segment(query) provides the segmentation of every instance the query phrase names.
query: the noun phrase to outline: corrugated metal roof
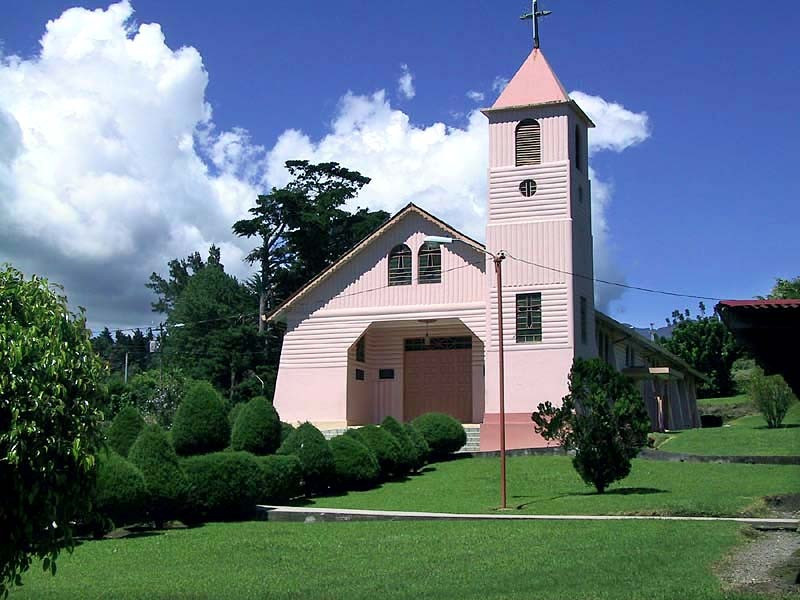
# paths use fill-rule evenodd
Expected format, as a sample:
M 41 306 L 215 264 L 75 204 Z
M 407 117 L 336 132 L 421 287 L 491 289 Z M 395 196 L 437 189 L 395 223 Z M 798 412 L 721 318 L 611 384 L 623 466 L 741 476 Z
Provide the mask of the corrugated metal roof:
M 725 300 L 721 301 L 717 304 L 717 308 L 724 307 L 731 307 L 757 309 L 800 308 L 800 299 L 760 299 L 756 300 Z

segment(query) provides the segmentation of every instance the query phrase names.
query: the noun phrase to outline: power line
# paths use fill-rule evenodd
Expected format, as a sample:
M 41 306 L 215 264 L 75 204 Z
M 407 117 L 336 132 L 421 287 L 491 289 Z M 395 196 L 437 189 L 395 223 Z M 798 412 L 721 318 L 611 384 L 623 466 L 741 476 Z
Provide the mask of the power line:
M 584 279 L 599 283 L 616 286 L 627 289 L 676 297 L 680 297 L 703 300 L 721 301 L 721 298 L 689 294 L 631 285 L 597 278 L 586 275 L 575 273 L 549 266 L 543 265 L 524 259 L 516 257 L 506 252 L 506 256 L 514 260 L 533 266 Z

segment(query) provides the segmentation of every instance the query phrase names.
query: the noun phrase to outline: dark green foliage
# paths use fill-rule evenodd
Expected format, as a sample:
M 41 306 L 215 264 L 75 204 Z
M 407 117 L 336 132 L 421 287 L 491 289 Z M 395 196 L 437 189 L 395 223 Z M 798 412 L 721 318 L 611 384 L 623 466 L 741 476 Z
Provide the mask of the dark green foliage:
M 185 396 L 176 413 L 172 430 L 172 442 L 177 453 L 184 456 L 188 455 L 208 453 L 224 449 L 228 444 L 230 437 L 230 428 L 222 400 L 219 395 L 209 383 L 203 382 L 196 382 L 186 390 Z
M 427 413 L 418 417 L 413 421 L 413 425 L 425 439 L 429 446 L 431 460 L 440 460 L 462 448 L 466 443 L 466 433 L 461 423 L 449 415 L 441 413 Z
M 773 287 L 768 296 L 769 299 L 800 299 L 800 276 L 790 279 L 777 278 Z
M 148 497 L 144 479 L 140 470 L 125 458 L 113 451 L 99 454 L 96 485 L 93 503 L 93 509 L 96 516 L 102 523 L 110 523 L 108 528 L 119 527 L 139 522 L 145 519 L 147 512 Z
M 303 487 L 302 483 L 303 479 L 302 468 L 299 458 L 292 454 L 290 455 L 273 455 L 256 457 L 263 474 L 263 487 L 258 501 L 262 503 L 280 503 L 301 496 Z
M 414 445 L 416 449 L 416 455 L 417 461 L 414 466 L 414 470 L 420 470 L 427 462 L 430 455 L 430 447 L 422 434 L 410 423 L 405 423 L 404 427 L 411 441 Z
M 148 512 L 151 519 L 155 522 L 157 527 L 162 527 L 166 521 L 178 518 L 182 510 L 188 489 L 186 476 L 180 466 L 175 452 L 163 430 L 157 424 L 144 428 L 130 450 L 128 459 L 142 472 L 148 495 Z
M 237 418 L 245 403 L 243 402 L 238 403 L 234 404 L 232 408 L 228 412 L 228 421 L 232 431 Z
M 261 396 L 257 396 L 251 400 L 240 410 L 231 435 L 231 447 L 235 450 L 242 450 L 259 455 L 273 454 L 280 445 L 281 427 L 278 413 L 267 399 Z
M 127 456 L 130 449 L 141 431 L 145 427 L 145 422 L 137 409 L 132 406 L 124 406 L 114 418 L 107 432 L 107 443 L 109 447 L 123 457 Z
M 261 344 L 255 326 L 255 318 L 251 316 L 256 308 L 255 299 L 245 286 L 224 271 L 221 264 L 213 264 L 206 267 L 192 275 L 185 287 L 180 293 L 168 317 L 168 325 L 182 323 L 182 327 L 169 327 L 163 350 L 165 361 L 178 367 L 190 377 L 209 382 L 219 389 L 226 391 L 226 396 L 230 397 L 233 388 L 256 364 L 261 354 L 258 349 Z
M 188 514 L 185 518 L 190 522 L 196 522 L 243 519 L 251 517 L 255 512 L 255 506 L 261 498 L 263 487 L 263 473 L 255 456 L 247 452 L 219 452 L 189 457 L 181 462 L 189 483 L 187 506 Z
M 381 428 L 393 435 L 398 442 L 400 447 L 400 461 L 399 468 L 405 472 L 416 470 L 416 466 L 419 462 L 420 458 L 418 454 L 417 446 L 411 440 L 402 424 L 393 417 L 388 416 L 381 422 Z
M 291 424 L 283 422 L 280 423 L 281 429 L 281 443 L 283 443 L 295 429 Z
M 282 455 L 293 454 L 299 458 L 302 468 L 305 491 L 310 494 L 317 494 L 325 491 L 333 481 L 335 474 L 335 467 L 333 455 L 327 441 L 319 430 L 310 423 L 306 422 L 300 425 L 280 446 L 277 453 Z
M 391 476 L 402 475 L 406 472 L 402 467 L 401 449 L 400 444 L 394 436 L 386 430 L 374 425 L 369 425 L 354 429 L 348 430 L 345 435 L 352 436 L 370 449 L 378 460 L 382 478 L 387 478 Z
M 700 303 L 700 314 L 694 319 L 688 309 L 683 312 L 674 311 L 671 320 L 667 318 L 667 323 L 673 327 L 670 339 L 657 337 L 656 342 L 670 352 L 680 357 L 690 365 L 710 378 L 710 382 L 698 381 L 697 394 L 699 398 L 709 398 L 734 395 L 736 387 L 732 376 L 732 369 L 734 362 L 745 354 L 744 348 L 738 344 L 733 335 L 723 324 L 716 314 L 706 315 L 704 303 Z
M 650 421 L 642 399 L 633 382 L 600 359 L 586 360 L 575 358 L 569 377 L 569 394 L 564 397 L 562 405 L 556 409 L 549 401 L 538 406 L 538 411 L 532 414 L 536 432 L 548 440 L 558 440 L 563 448 L 575 451 L 573 466 L 587 484 L 593 485 L 600 494 L 613 482 L 624 478 L 630 473 L 631 461 L 647 443 Z
M 374 453 L 362 443 L 352 436 L 340 435 L 329 441 L 334 458 L 336 477 L 334 487 L 340 490 L 363 489 L 370 486 L 378 480 L 380 473 L 380 468 Z
M 55 561 L 61 548 L 73 546 L 73 521 L 87 512 L 94 478 L 95 455 L 101 443 L 100 423 L 102 418 L 97 403 L 105 373 L 103 363 L 93 352 L 83 314 L 69 313 L 66 298 L 58 295 L 47 281 L 36 277 L 26 280 L 22 273 L 9 266 L 0 266 L 0 597 L 29 567 L 33 556 L 42 558 L 44 569 L 55 571 Z

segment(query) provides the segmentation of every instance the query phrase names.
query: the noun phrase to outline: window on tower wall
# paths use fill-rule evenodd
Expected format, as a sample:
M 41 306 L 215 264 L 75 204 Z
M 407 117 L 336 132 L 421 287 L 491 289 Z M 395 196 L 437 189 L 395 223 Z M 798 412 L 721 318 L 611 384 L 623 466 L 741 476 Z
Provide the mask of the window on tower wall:
M 426 242 L 420 248 L 418 258 L 419 263 L 418 268 L 418 282 L 421 284 L 436 283 L 441 283 L 441 251 L 439 245 Z
M 517 125 L 515 133 L 515 152 L 516 166 L 533 165 L 537 165 L 541 163 L 541 133 L 539 123 L 533 119 L 525 119 Z
M 538 342 L 542 341 L 542 308 L 541 293 L 516 294 L 516 342 L 523 343 Z
M 404 244 L 400 244 L 392 249 L 389 255 L 388 286 L 409 285 L 412 283 L 412 254 L 410 248 Z
M 575 127 L 575 166 L 578 171 L 583 171 L 583 147 L 581 134 L 580 129 L 577 124 Z

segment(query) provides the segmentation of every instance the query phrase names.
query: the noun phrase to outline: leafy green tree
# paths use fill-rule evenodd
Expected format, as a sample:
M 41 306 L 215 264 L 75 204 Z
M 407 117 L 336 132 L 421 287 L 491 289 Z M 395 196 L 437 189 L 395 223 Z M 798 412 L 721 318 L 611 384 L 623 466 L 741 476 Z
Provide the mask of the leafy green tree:
M 235 450 L 242 450 L 258 455 L 265 455 L 274 453 L 281 444 L 281 424 L 277 411 L 266 398 L 257 396 L 246 403 L 237 415 L 231 434 L 231 447 Z
M 555 407 L 548 401 L 539 405 L 532 416 L 536 432 L 547 440 L 557 440 L 563 448 L 575 451 L 573 466 L 586 483 L 593 485 L 601 495 L 610 484 L 625 477 L 630 473 L 631 461 L 646 443 L 651 424 L 641 396 L 631 380 L 600 359 L 587 360 L 575 358 L 569 377 L 569 394 L 565 396 L 560 407 Z
M 735 394 L 735 383 L 732 377 L 732 367 L 734 362 L 746 354 L 743 348 L 715 314 L 706 315 L 704 303 L 700 303 L 700 313 L 694 318 L 687 308 L 684 312 L 674 311 L 671 319 L 667 319 L 667 323 L 672 326 L 671 338 L 656 337 L 656 342 L 664 348 L 683 359 L 694 368 L 709 377 L 710 382 L 698 382 L 697 395 L 701 398 L 727 396 Z
M 168 428 L 172 423 L 175 412 L 184 396 L 186 388 L 195 381 L 187 377 L 179 370 L 175 369 L 161 369 L 148 371 L 135 375 L 130 381 L 125 398 L 127 403 L 137 408 L 146 421 L 157 423 Z
M 748 383 L 748 393 L 757 409 L 761 412 L 767 424 L 767 427 L 771 429 L 780 427 L 790 407 L 797 399 L 781 375 L 766 376 L 762 369 L 756 367 Z
M 103 364 L 93 351 L 84 316 L 70 313 L 65 297 L 56 294 L 46 280 L 34 276 L 29 281 L 12 266 L 0 267 L 0 491 L 0 595 L 6 594 L 10 584 L 20 584 L 20 575 L 29 568 L 33 556 L 42 558 L 44 568 L 54 571 L 60 549 L 73 547 L 73 522 L 87 511 L 94 479 L 95 456 L 101 442 L 100 425 L 102 418 L 95 401 L 104 375 Z
M 144 285 L 156 294 L 157 300 L 151 304 L 153 311 L 168 314 L 174 306 L 180 294 L 184 290 L 192 276 L 198 273 L 208 266 L 221 266 L 221 256 L 220 249 L 213 244 L 209 249 L 208 258 L 204 262 L 199 252 L 195 252 L 184 259 L 174 259 L 168 262 L 169 275 L 168 280 L 153 271 L 150 277 L 150 282 Z
M 767 298 L 770 299 L 800 299 L 800 276 L 790 279 L 777 278 L 776 282 Z
M 259 297 L 259 332 L 265 333 L 264 315 L 268 314 L 277 304 L 321 271 L 388 217 L 386 212 L 361 209 L 352 214 L 340 207 L 355 196 L 371 179 L 334 162 L 314 164 L 304 160 L 295 160 L 285 163 L 292 180 L 283 188 L 273 188 L 269 194 L 257 196 L 255 207 L 250 208 L 251 218 L 238 221 L 232 226 L 236 236 L 258 238 L 260 244 L 244 259 L 250 264 L 258 265 L 258 273 L 251 282 Z
M 263 359 L 257 334 L 253 326 L 255 305 L 253 297 L 235 278 L 225 273 L 221 266 L 208 266 L 193 275 L 177 299 L 167 319 L 167 337 L 164 347 L 165 360 L 191 377 L 212 382 L 214 386 L 231 394 L 238 381 L 259 362 Z

